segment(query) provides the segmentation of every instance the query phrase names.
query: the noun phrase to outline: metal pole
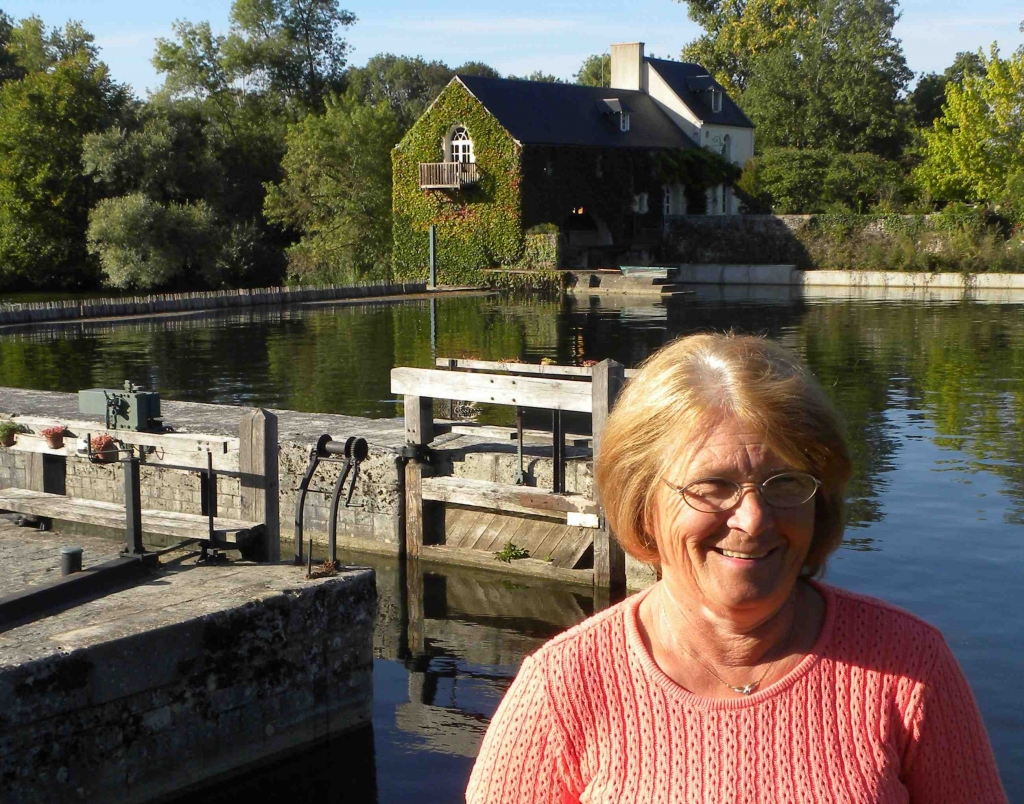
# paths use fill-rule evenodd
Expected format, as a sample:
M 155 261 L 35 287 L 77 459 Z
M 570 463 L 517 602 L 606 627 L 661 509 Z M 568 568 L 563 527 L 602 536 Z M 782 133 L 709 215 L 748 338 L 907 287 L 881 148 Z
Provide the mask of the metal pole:
M 436 286 L 437 278 L 437 245 L 436 226 L 431 223 L 429 231 L 429 279 L 428 288 L 433 290 Z
M 133 451 L 123 463 L 126 513 L 126 543 L 125 552 L 131 555 L 142 555 L 145 551 L 142 540 L 141 490 L 140 471 L 140 461 Z

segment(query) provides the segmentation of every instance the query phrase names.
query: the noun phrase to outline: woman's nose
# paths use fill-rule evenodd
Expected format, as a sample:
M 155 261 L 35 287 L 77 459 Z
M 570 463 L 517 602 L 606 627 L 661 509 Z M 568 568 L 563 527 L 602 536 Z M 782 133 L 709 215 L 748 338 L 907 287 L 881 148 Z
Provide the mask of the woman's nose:
M 729 520 L 729 525 L 755 536 L 771 525 L 774 515 L 774 511 L 770 505 L 765 502 L 759 490 L 752 485 L 741 488 L 740 500 L 732 510 Z

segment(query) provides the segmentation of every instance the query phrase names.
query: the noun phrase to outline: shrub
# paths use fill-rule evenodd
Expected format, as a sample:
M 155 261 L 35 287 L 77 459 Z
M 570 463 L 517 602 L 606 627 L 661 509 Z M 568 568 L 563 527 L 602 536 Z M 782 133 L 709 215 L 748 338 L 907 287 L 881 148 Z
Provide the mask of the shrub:
M 218 254 L 218 232 L 210 209 L 203 200 L 194 204 L 158 203 L 139 193 L 103 200 L 91 211 L 88 233 L 89 250 L 99 256 L 107 284 L 120 288 L 149 289 L 168 285 L 174 282 L 195 283 L 202 275 L 203 270 L 213 270 Z

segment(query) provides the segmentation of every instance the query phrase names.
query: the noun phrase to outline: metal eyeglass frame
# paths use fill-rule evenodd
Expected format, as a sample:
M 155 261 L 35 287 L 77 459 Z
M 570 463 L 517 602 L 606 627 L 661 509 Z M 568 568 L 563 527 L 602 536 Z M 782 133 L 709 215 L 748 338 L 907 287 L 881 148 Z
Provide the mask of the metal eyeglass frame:
M 724 478 L 714 476 L 698 478 L 691 481 L 683 486 L 678 486 L 663 478 L 663 482 L 671 489 L 679 494 L 687 506 L 701 513 L 724 513 L 730 511 L 739 505 L 747 488 L 755 489 L 763 502 L 774 509 L 787 510 L 799 507 L 812 500 L 822 485 L 822 481 L 807 472 L 790 471 L 777 473 L 760 482 L 752 482 L 740 483 Z M 800 502 L 792 505 L 779 506 L 769 501 L 764 493 L 764 484 L 769 483 L 773 480 L 788 475 L 798 475 L 809 478 L 814 482 L 814 488 L 806 498 Z M 708 481 L 719 481 L 731 484 L 736 487 L 735 499 L 730 505 L 720 508 L 705 509 L 696 507 L 687 497 L 686 490 L 695 484 Z

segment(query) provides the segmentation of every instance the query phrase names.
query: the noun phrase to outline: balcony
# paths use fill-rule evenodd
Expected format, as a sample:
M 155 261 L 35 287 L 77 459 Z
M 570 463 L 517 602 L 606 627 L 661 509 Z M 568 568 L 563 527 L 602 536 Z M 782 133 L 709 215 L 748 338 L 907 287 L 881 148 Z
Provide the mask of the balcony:
M 453 189 L 457 190 L 477 183 L 479 174 L 476 163 L 460 162 L 447 162 L 443 163 L 419 163 L 419 188 L 424 189 Z

